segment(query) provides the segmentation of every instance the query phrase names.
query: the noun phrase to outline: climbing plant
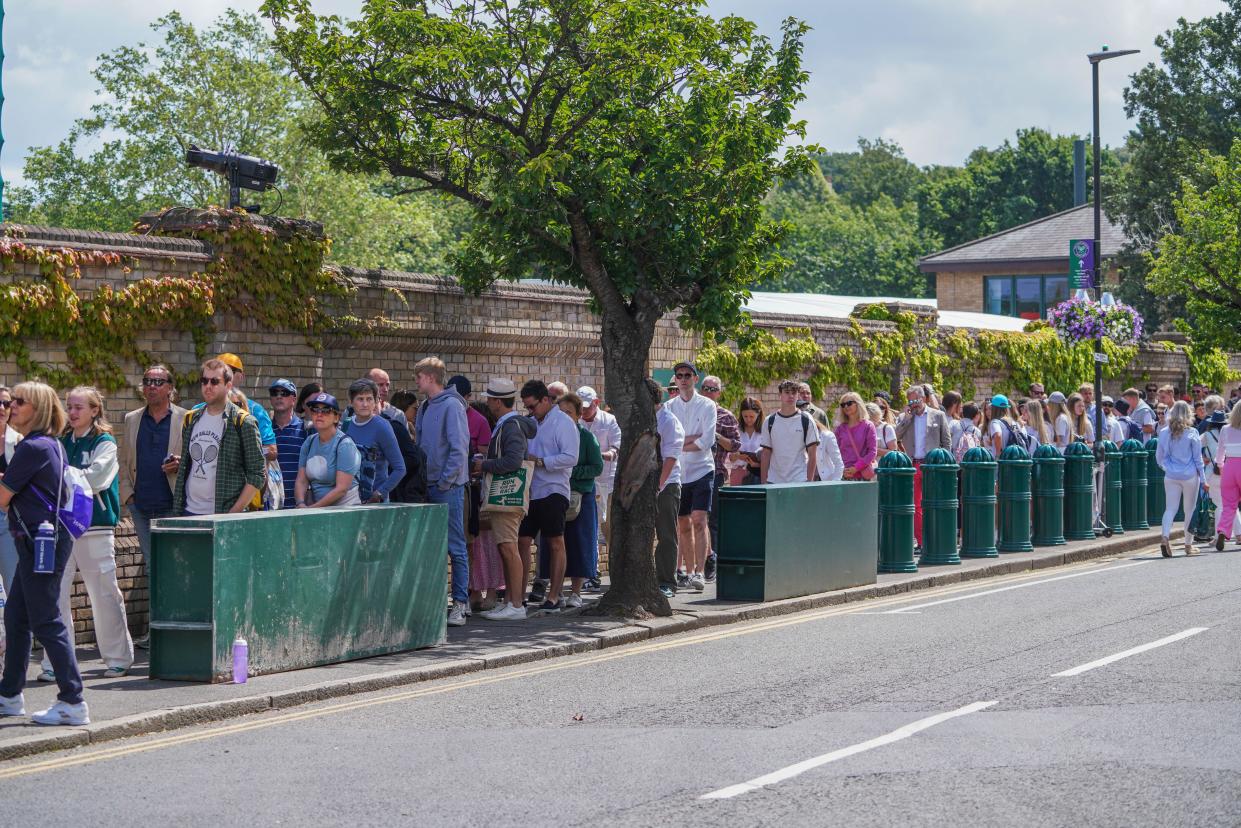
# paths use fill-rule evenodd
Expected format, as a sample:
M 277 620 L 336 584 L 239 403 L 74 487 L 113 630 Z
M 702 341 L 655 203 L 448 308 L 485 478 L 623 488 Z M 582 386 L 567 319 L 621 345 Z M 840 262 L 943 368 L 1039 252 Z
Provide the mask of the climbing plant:
M 876 391 L 892 391 L 895 377 L 929 383 L 939 390 L 959 389 L 968 400 L 976 395 L 976 378 L 987 373 L 1002 377 L 993 386 L 994 391 L 1021 394 L 1034 381 L 1050 389 L 1074 390 L 1083 382 L 1092 380 L 1094 368 L 1092 344 L 1066 344 L 1046 325 L 1031 326 L 1027 332 L 947 330 L 920 324 L 917 314 L 876 304 L 860 306 L 848 320 L 848 343 L 827 354 L 806 328 L 788 328 L 782 340 L 766 330 L 752 337 L 753 343 L 738 347 L 716 342 L 705 345 L 698 356 L 698 364 L 706 371 L 720 376 L 726 386 L 726 404 L 734 405 L 750 389 L 763 389 L 776 380 L 804 374 L 818 398 L 827 387 L 848 388 L 870 398 Z M 1124 377 L 1137 355 L 1137 345 L 1119 346 L 1105 338 L 1103 348 L 1109 359 L 1103 370 L 1106 378 Z M 890 323 L 882 327 L 863 326 L 862 321 Z

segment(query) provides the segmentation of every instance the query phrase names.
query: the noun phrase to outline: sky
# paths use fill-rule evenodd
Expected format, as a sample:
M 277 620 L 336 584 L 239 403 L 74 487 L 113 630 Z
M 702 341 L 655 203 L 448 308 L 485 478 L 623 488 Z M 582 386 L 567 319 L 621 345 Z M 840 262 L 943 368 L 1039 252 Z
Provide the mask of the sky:
M 1221 0 L 885 0 L 708 0 L 711 14 L 742 14 L 758 23 L 762 31 L 778 38 L 781 21 L 790 15 L 806 20 L 813 28 L 806 41 L 804 63 L 811 76 L 798 114 L 808 122 L 808 140 L 831 150 L 853 150 L 859 136 L 897 141 L 916 164 L 961 164 L 974 147 L 999 145 L 1020 128 L 1038 126 L 1057 134 L 1089 133 L 1091 115 L 1090 70 L 1084 55 L 1101 47 L 1142 49 L 1142 55 L 1118 59 L 1102 66 L 1100 131 L 1106 144 L 1120 144 L 1130 126 L 1124 117 L 1122 91 L 1130 74 L 1158 57 L 1154 37 L 1174 26 L 1178 17 L 1194 20 L 1224 11 Z M 256 11 L 262 0 L 9 0 L 4 21 L 4 143 L 0 164 L 5 181 L 19 181 L 28 147 L 56 144 L 98 99 L 91 71 L 98 55 L 124 45 L 152 41 L 149 23 L 175 8 L 194 24 L 208 25 L 227 7 Z M 356 16 L 361 0 L 313 0 L 316 12 Z

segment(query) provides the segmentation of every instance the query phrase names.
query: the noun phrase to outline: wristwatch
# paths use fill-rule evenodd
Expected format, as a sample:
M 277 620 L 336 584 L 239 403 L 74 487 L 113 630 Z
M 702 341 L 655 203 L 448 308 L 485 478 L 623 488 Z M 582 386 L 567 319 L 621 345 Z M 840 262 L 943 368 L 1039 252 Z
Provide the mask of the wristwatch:
M 544 468 L 545 466 L 544 460 L 542 457 L 538 457 L 534 460 L 536 468 Z

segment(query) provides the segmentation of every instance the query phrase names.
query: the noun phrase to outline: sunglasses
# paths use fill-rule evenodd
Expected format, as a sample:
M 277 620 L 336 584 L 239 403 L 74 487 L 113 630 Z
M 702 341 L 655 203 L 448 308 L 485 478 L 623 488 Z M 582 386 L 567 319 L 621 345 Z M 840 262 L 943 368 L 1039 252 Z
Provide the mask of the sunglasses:
M 851 407 L 856 405 L 856 401 L 847 401 L 840 404 L 841 409 Z
M 145 377 L 141 380 L 144 387 L 153 387 L 157 388 L 169 384 L 170 380 L 164 378 L 152 377 Z
M 7 400 L 3 401 L 0 401 L 0 409 L 9 409 L 13 404 L 11 400 Z
M 24 398 L 18 397 L 13 397 L 10 403 L 5 407 L 14 406 L 23 406 L 27 404 L 27 402 Z
M 330 407 L 322 405 L 315 405 L 313 406 L 309 406 L 308 409 L 312 415 L 332 413 L 336 411 Z
M 284 389 L 276 389 L 269 392 L 270 397 L 291 397 L 296 396 L 292 393 Z
M 213 386 L 225 384 L 225 380 L 218 377 L 200 377 L 200 384 L 203 386 Z
M 691 373 L 685 372 L 677 372 L 674 376 L 678 379 L 693 378 L 695 375 Z
M 717 386 L 703 386 L 701 390 L 704 392 L 718 392 L 722 389 Z

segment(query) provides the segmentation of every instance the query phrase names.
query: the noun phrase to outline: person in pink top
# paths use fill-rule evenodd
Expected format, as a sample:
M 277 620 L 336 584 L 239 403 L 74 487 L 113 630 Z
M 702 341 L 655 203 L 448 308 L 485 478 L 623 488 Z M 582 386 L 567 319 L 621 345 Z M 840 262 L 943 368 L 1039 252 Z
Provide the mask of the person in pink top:
M 855 481 L 870 480 L 874 475 L 873 466 L 877 451 L 876 433 L 873 424 L 868 419 L 862 398 L 856 392 L 848 392 L 841 397 L 839 423 L 834 430 L 844 465 L 843 479 Z
M 1220 489 L 1223 506 L 1217 518 L 1217 533 L 1215 549 L 1222 552 L 1227 540 L 1227 534 L 1232 528 L 1241 498 L 1241 403 L 1234 405 L 1230 413 L 1228 425 L 1224 426 L 1221 432 L 1214 462 L 1222 470 Z M 1233 537 L 1234 542 L 1241 542 L 1241 538 Z
M 471 612 L 491 610 L 495 608 L 497 591 L 503 583 L 503 570 L 498 548 L 491 537 L 491 533 L 480 525 L 479 512 L 481 505 L 481 480 L 475 477 L 466 488 L 465 523 L 470 570 L 469 587 Z M 448 379 L 447 386 L 454 388 L 465 401 L 470 458 L 486 453 L 491 437 L 491 425 L 487 417 L 469 403 L 473 387 L 465 376 L 458 375 Z

